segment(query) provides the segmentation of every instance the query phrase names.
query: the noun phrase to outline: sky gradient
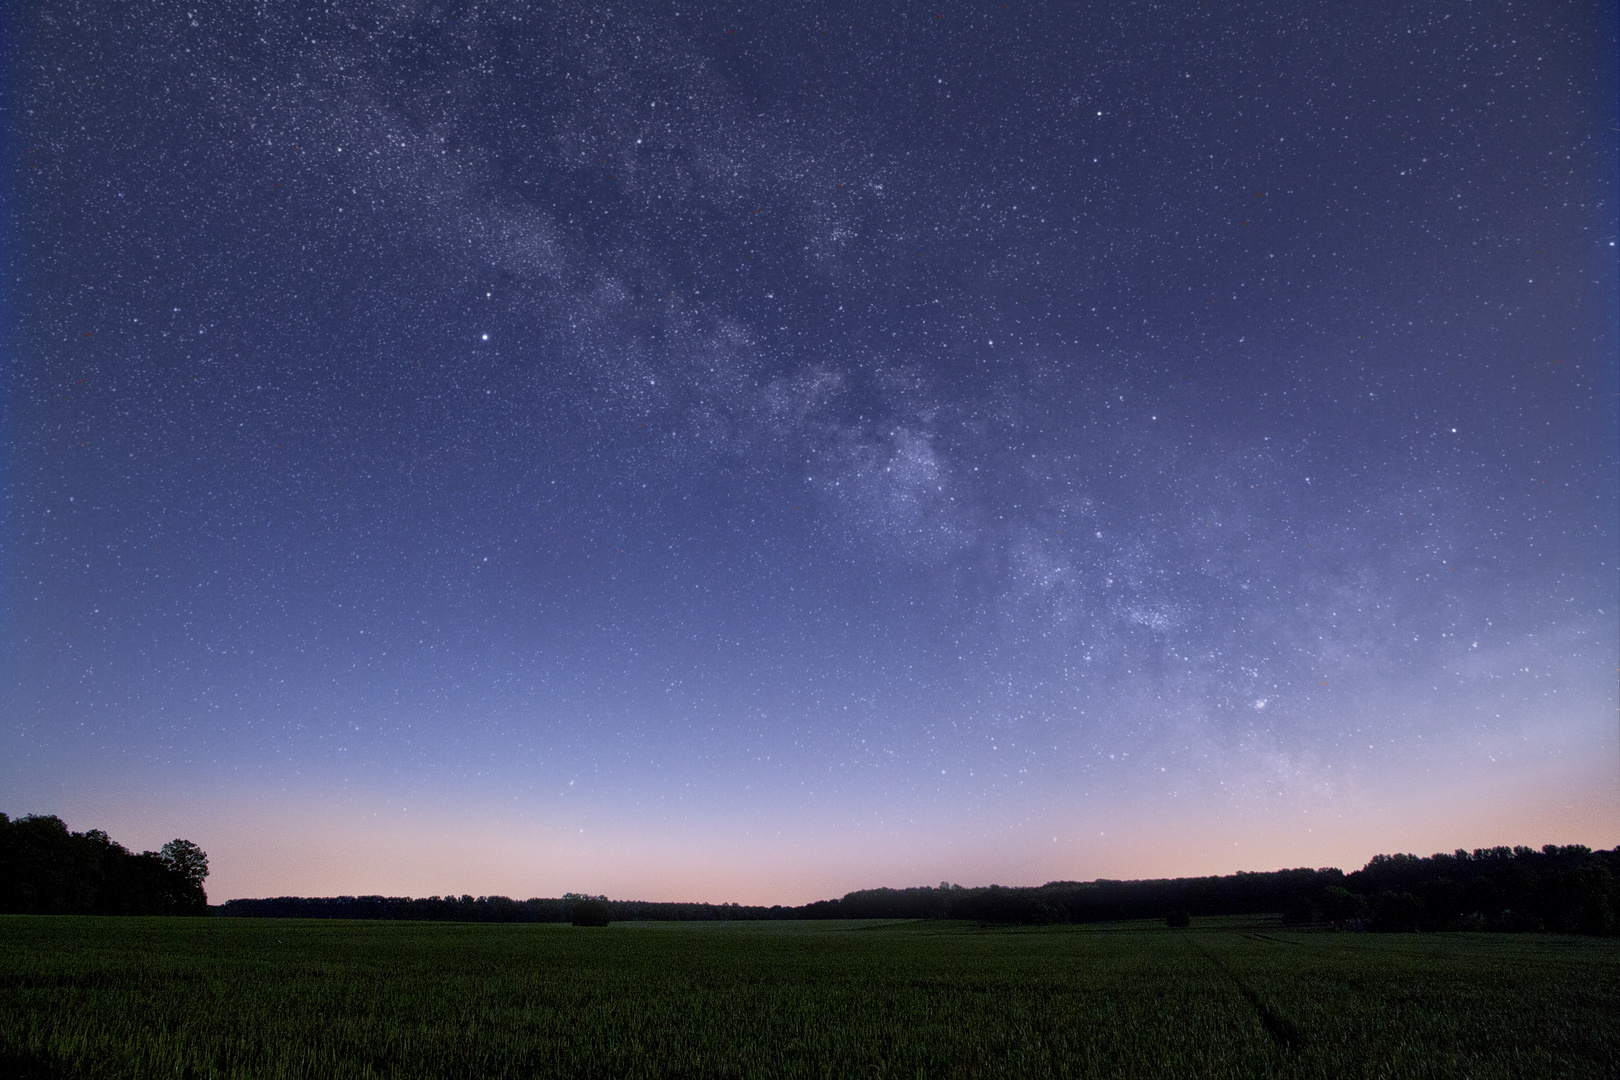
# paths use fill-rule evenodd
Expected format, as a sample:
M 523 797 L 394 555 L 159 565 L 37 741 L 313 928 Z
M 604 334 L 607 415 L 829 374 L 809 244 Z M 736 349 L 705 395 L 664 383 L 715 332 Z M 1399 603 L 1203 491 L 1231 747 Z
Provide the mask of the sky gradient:
M 140 848 L 184 835 L 211 854 L 210 896 L 499 893 L 795 904 L 861 887 L 1180 875 L 1362 863 L 1374 853 L 1521 843 L 1620 844 L 1616 36 L 1612 5 L 915 5 L 127 4 L 48 2 L 12 9 L 6 57 L 7 246 L 0 811 L 54 813 Z

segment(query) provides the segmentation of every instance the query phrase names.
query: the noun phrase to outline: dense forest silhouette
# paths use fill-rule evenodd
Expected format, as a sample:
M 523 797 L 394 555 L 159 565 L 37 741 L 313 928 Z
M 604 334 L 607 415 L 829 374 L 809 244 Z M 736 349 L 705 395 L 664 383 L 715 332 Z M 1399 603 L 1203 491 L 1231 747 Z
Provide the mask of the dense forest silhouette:
M 633 901 L 571 893 L 559 898 L 342 896 L 236 899 L 210 909 L 201 884 L 207 873 L 207 857 L 196 845 L 177 839 L 158 852 L 131 853 L 98 829 L 74 834 L 56 817 L 30 815 L 13 821 L 0 813 L 0 913 L 215 914 L 226 916 L 503 922 L 572 922 L 579 926 L 643 920 L 955 919 L 1007 924 L 1089 923 L 1154 918 L 1182 925 L 1191 917 L 1280 914 L 1286 924 L 1353 931 L 1543 931 L 1611 936 L 1620 931 L 1620 848 L 1594 851 L 1584 846 L 1501 847 L 1428 856 L 1380 855 L 1352 874 L 1335 868 L 1243 872 L 1226 876 L 1128 881 L 1052 882 L 1037 887 L 959 886 L 867 889 L 797 907 Z
M 1379 856 L 1350 875 L 1336 868 L 1285 870 L 1214 877 L 1124 881 L 1053 882 L 1037 887 L 929 887 L 863 890 L 801 906 L 608 901 L 612 920 L 958 919 L 1015 924 L 1075 923 L 1224 915 L 1281 915 L 1287 923 L 1345 930 L 1389 931 L 1444 930 L 1538 931 L 1608 935 L 1617 933 L 1616 911 L 1620 909 L 1620 851 L 1549 845 L 1541 849 L 1502 847 L 1421 858 L 1411 855 Z M 483 922 L 574 922 L 576 898 L 514 900 L 504 896 L 412 898 L 378 896 L 231 900 L 215 910 L 233 916 L 449 920 Z
M 131 852 L 97 828 L 74 834 L 55 816 L 28 815 L 14 821 L 0 812 L 0 913 L 121 915 L 126 914 L 202 915 L 210 911 L 202 883 L 208 873 L 206 854 L 194 843 L 176 838 L 159 851 Z

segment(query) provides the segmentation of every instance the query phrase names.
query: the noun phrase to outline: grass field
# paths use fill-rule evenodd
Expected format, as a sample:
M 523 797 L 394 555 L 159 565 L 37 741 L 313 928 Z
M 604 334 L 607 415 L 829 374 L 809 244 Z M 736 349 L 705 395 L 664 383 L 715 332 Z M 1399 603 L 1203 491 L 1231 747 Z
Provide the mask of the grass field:
M 1543 936 L 1310 934 L 1285 932 L 1263 920 L 1211 921 L 1181 932 L 1150 924 L 990 929 L 955 923 L 822 923 L 618 924 L 608 927 L 260 920 L 0 916 L 0 1074 L 20 1076 L 160 1077 L 525 1077 L 533 1076 L 850 1077 L 1591 1077 L 1620 1075 L 1620 941 Z

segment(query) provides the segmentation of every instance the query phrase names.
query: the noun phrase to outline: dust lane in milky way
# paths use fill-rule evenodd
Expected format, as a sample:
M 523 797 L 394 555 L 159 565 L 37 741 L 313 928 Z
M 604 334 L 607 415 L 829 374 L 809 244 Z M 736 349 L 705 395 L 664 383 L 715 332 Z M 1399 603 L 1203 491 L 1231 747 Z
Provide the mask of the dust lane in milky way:
M 0 802 L 151 846 L 183 834 L 211 852 L 211 896 L 449 892 L 799 902 L 872 885 L 1166 875 L 1362 862 L 1375 852 L 1511 843 L 1617 843 L 1617 494 L 1615 25 L 1604 5 L 1541 9 L 953 5 L 934 11 L 897 7 L 361 3 L 323 10 L 137 3 L 119 10 L 53 0 L 21 15 L 10 47 L 7 487 Z

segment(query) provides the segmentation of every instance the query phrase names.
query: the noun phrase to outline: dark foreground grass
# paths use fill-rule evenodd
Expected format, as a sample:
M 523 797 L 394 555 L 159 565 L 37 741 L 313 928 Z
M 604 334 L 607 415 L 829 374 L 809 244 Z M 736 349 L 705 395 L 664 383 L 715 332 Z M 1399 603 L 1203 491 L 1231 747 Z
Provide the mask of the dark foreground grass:
M 774 1077 L 1130 1076 L 1135 1077 L 1587 1077 L 1620 1075 L 1620 944 L 1544 936 L 1291 934 L 1243 919 L 1178 931 L 1147 925 L 998 929 L 948 923 L 617 924 L 604 929 L 526 925 L 0 916 L 0 1075 L 120 1077 Z

